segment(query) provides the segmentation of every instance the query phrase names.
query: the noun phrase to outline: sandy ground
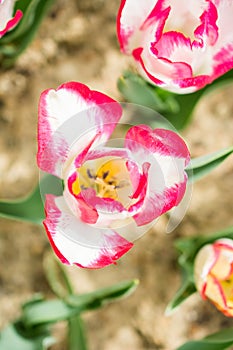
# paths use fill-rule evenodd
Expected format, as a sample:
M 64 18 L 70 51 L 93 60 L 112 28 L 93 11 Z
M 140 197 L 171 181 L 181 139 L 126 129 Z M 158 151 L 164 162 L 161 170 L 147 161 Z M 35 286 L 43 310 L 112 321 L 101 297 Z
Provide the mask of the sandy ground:
M 94 271 L 77 269 L 73 267 L 67 269 L 78 292 L 92 291 L 96 288 L 116 283 L 124 279 L 139 278 L 141 282 L 136 292 L 129 298 L 100 310 L 85 315 L 89 346 L 90 350 L 117 350 L 121 349 L 134 350 L 172 350 L 187 340 L 198 338 L 223 327 L 232 325 L 232 321 L 223 316 L 210 305 L 202 301 L 198 295 L 194 295 L 181 306 L 179 310 L 169 317 L 164 315 L 165 307 L 178 287 L 180 280 L 173 243 L 175 238 L 203 233 L 210 233 L 233 225 L 232 174 L 233 169 L 232 156 L 227 161 L 206 178 L 195 184 L 190 205 L 185 218 L 176 230 L 169 235 L 165 233 L 167 218 L 163 217 L 153 229 L 136 242 L 134 249 L 121 259 L 117 265 Z M 17 62 L 13 70 L 1 71 L 0 80 L 0 197 L 14 198 L 26 194 L 38 181 L 38 171 L 35 158 L 36 150 L 36 134 L 38 98 L 42 90 L 52 87 L 56 88 L 61 83 L 72 80 L 80 81 L 121 101 L 122 99 L 116 87 L 116 80 L 129 63 L 129 59 L 120 54 L 115 34 L 115 18 L 120 1 L 92 0 L 79 1 L 71 0 L 58 0 L 43 23 L 35 40 Z M 44 252 L 50 249 L 43 227 L 1 219 L 0 224 L 0 328 L 19 315 L 19 304 L 36 292 L 48 293 L 48 287 L 43 273 L 42 260 Z M 195 110 L 192 124 L 184 132 L 184 136 L 194 157 L 232 145 L 233 137 L 233 115 L 232 84 L 202 99 Z M 53 346 L 57 350 L 66 350 L 66 344 L 61 341 L 60 345 Z

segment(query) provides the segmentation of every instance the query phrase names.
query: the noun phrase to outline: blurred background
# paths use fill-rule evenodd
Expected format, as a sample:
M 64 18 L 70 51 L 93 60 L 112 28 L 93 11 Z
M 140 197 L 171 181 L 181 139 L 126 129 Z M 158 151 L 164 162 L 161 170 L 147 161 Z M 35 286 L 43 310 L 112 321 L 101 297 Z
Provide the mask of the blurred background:
M 213 232 L 233 225 L 233 164 L 231 156 L 209 176 L 194 185 L 191 203 L 184 219 L 177 229 L 170 234 L 166 234 L 167 217 L 162 217 L 153 229 L 136 242 L 134 247 L 117 265 L 94 271 L 71 267 L 66 269 L 72 280 L 77 292 L 86 292 L 131 278 L 140 278 L 140 284 L 135 293 L 127 299 L 84 316 L 90 350 L 117 350 L 121 349 L 134 350 L 172 350 L 187 340 L 199 338 L 233 323 L 212 306 L 203 302 L 197 294 L 193 295 L 172 316 L 165 316 L 164 312 L 167 304 L 179 286 L 180 278 L 176 252 L 173 247 L 174 239 L 181 237 Z M 36 160 L 37 142 L 37 109 L 39 96 L 44 89 L 57 87 L 67 81 L 79 81 L 94 89 L 101 91 L 122 102 L 122 98 L 116 87 L 116 82 L 122 71 L 130 66 L 130 60 L 120 53 L 115 32 L 116 17 L 120 0 L 56 0 L 42 24 L 33 42 L 16 62 L 14 67 L 7 70 L 1 69 L 0 78 L 0 198 L 13 199 L 27 194 L 37 183 L 39 176 Z M 43 255 L 50 248 L 44 229 L 38 226 L 4 219 L 0 219 L 0 329 L 20 314 L 20 304 L 36 292 L 43 292 L 48 297 L 51 293 L 43 272 Z M 192 122 L 183 133 L 193 158 L 232 145 L 233 137 L 233 113 L 232 84 L 202 98 L 195 110 Z M 54 350 L 66 350 L 63 323 L 55 326 L 55 334 L 59 340 L 59 344 L 52 346 Z

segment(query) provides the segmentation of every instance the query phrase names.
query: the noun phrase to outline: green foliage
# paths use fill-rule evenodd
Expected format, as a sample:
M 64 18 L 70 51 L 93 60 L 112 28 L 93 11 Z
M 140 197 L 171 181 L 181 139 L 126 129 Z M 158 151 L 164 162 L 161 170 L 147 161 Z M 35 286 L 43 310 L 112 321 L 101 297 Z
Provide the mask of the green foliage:
M 63 299 L 73 294 L 73 288 L 69 279 L 62 264 L 57 260 L 59 259 L 55 259 L 53 253 L 50 252 L 45 255 L 43 263 L 45 275 L 49 284 L 51 289 L 57 297 Z
M 225 329 L 214 334 L 210 335 L 206 337 L 201 340 L 193 341 L 188 342 L 179 347 L 177 350 L 197 350 L 195 349 L 202 350 L 221 350 L 228 349 L 232 344 L 233 346 L 233 328 L 229 328 L 231 329 Z
M 35 35 L 42 20 L 54 0 L 19 0 L 16 4 L 16 9 L 21 9 L 23 13 L 23 17 L 15 28 L 11 31 L 7 33 L 4 37 L 0 39 L 0 61 L 3 66 L 8 66 L 13 64 L 15 60 L 29 44 L 32 40 Z
M 85 335 L 84 326 L 81 317 L 78 315 L 75 316 L 69 319 L 68 330 L 69 346 L 69 350 L 87 350 L 87 343 Z
M 138 280 L 124 281 L 112 286 L 100 289 L 90 293 L 78 295 L 74 293 L 73 288 L 65 271 L 63 266 L 59 263 L 50 255 L 45 258 L 44 263 L 44 267 L 46 271 L 46 276 L 51 287 L 55 292 L 58 298 L 50 300 L 45 300 L 43 296 L 39 294 L 35 295 L 32 299 L 22 305 L 22 314 L 20 319 L 9 326 L 0 333 L 0 350 L 46 350 L 54 341 L 51 335 L 51 325 L 60 321 L 67 321 L 68 330 L 69 350 L 87 350 L 86 340 L 83 323 L 81 317 L 82 312 L 99 308 L 107 304 L 118 300 L 129 295 L 134 291 L 138 284 Z
M 129 71 L 125 71 L 118 81 L 118 88 L 126 100 L 126 101 L 144 106 L 152 109 L 156 111 L 166 118 L 175 128 L 179 130 L 185 127 L 188 122 L 195 105 L 203 93 L 203 90 L 199 90 L 198 92 L 192 94 L 180 95 L 169 92 L 158 87 L 153 86 L 145 81 L 144 79 L 137 75 Z
M 29 330 L 25 329 L 24 325 L 21 320 L 20 320 L 5 328 L 0 334 L 0 350 L 46 350 L 54 343 L 54 339 L 50 335 L 49 331 L 45 328 L 41 329 L 37 329 L 37 328 Z
M 229 148 L 224 149 L 210 154 L 193 159 L 192 160 L 190 164 L 187 168 L 186 171 L 190 180 L 190 181 L 194 182 L 202 178 L 207 175 L 219 165 L 229 156 L 233 153 L 233 147 L 229 147 Z
M 38 185 L 33 192 L 27 197 L 22 199 L 9 201 L 0 201 L 0 216 L 6 218 L 27 221 L 37 224 L 41 224 L 41 223 L 44 218 L 44 208 L 40 192 L 40 188 Z
M 43 193 L 50 193 L 56 195 L 62 194 L 62 188 L 63 188 L 61 180 L 54 176 L 49 175 L 43 177 L 39 185 L 35 188 L 33 192 L 29 194 L 26 198 L 21 198 L 17 200 L 8 200 L 0 201 L 0 217 L 2 217 L 24 221 L 28 221 L 37 224 L 41 224 L 45 217 L 44 210 L 44 198 Z
M 79 295 L 70 295 L 63 300 L 59 299 L 48 300 L 42 301 L 28 305 L 24 307 L 23 318 L 24 322 L 27 327 L 34 327 L 40 325 L 45 325 L 59 321 L 63 320 L 67 320 L 72 318 L 78 315 L 83 312 L 99 308 L 109 303 L 117 300 L 121 298 L 130 295 L 134 291 L 138 284 L 138 280 L 133 280 L 129 281 L 121 282 L 113 286 L 108 287 L 95 291 L 91 293 Z
M 123 298 L 133 293 L 138 285 L 139 281 L 137 280 L 132 280 L 128 281 L 125 281 L 109 287 L 103 288 L 93 292 L 81 295 L 71 295 L 65 300 L 68 304 L 75 308 L 80 308 L 82 311 L 94 309 L 101 307 L 109 303 Z
M 233 226 L 227 229 L 208 236 L 201 235 L 189 238 L 185 238 L 179 239 L 175 242 L 175 246 L 179 252 L 179 257 L 178 262 L 181 268 L 182 272 L 182 285 L 168 305 L 166 312 L 168 314 L 181 304 L 187 298 L 196 291 L 196 288 L 193 279 L 193 269 L 195 257 L 198 252 L 204 245 L 212 243 L 218 239 L 223 238 L 228 238 L 233 239 Z
M 177 130 L 180 130 L 187 126 L 191 118 L 194 108 L 201 97 L 208 92 L 232 80 L 233 76 L 233 70 L 232 70 L 216 80 L 210 85 L 193 93 L 187 94 L 178 94 L 172 93 L 150 84 L 138 75 L 130 71 L 125 71 L 118 80 L 118 88 L 126 100 L 126 101 L 144 106 L 152 109 L 156 111 L 166 118 Z M 143 118 L 142 116 L 141 123 L 143 123 Z

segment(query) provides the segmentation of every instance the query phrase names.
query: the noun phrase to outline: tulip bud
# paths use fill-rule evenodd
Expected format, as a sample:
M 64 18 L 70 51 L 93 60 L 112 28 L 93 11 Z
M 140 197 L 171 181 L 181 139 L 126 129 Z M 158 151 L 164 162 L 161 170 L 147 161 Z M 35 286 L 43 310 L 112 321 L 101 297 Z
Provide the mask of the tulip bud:
M 224 238 L 216 241 L 212 244 L 205 245 L 198 253 L 195 260 L 194 269 L 194 277 L 197 290 L 199 291 L 203 299 L 208 299 L 225 315 L 229 317 L 233 317 L 233 240 Z

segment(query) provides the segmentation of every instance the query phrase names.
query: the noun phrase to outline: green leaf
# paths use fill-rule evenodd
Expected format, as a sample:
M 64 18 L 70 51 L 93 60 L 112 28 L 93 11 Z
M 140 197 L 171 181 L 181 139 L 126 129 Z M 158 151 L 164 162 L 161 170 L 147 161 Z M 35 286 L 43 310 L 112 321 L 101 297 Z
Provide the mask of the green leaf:
M 68 328 L 69 346 L 69 350 L 87 350 L 87 344 L 84 327 L 82 320 L 79 315 L 78 315 L 69 319 Z
M 139 76 L 129 71 L 125 71 L 118 81 L 118 88 L 127 101 L 133 103 L 141 105 L 152 109 L 162 114 L 175 128 L 179 130 L 185 127 L 188 122 L 192 112 L 197 102 L 205 90 L 200 90 L 192 94 L 180 95 L 169 92 L 158 87 L 152 85 L 147 82 Z M 144 116 L 142 116 L 141 123 L 143 123 Z
M 55 258 L 53 253 L 49 252 L 49 253 L 45 255 L 43 263 L 44 267 L 44 271 L 48 282 L 54 294 L 60 298 L 64 298 L 71 294 L 73 294 L 73 289 L 71 284 L 62 264 Z
M 162 100 L 151 88 L 146 82 L 146 81 L 139 76 L 129 71 L 127 71 L 119 78 L 118 83 L 118 88 L 125 98 L 130 102 L 144 106 L 153 109 L 157 111 L 162 111 L 167 107 Z
M 232 154 L 233 154 L 233 147 L 229 147 L 229 148 L 224 149 L 210 154 L 193 159 L 189 166 L 187 167 L 186 171 L 190 180 L 194 182 L 200 179 L 208 174 L 224 161 L 224 160 Z
M 38 185 L 35 190 L 27 197 L 23 199 L 8 201 L 0 201 L 0 216 L 12 219 L 20 220 L 25 221 L 29 221 L 36 224 L 41 224 L 44 217 L 44 208 L 41 197 L 40 192 L 40 188 Z
M 187 94 L 176 94 L 162 89 L 147 82 L 139 76 L 129 71 L 124 72 L 118 81 L 118 88 L 127 101 L 150 108 L 162 114 L 177 130 L 181 130 L 189 123 L 194 109 L 201 96 L 217 88 L 220 88 L 233 80 L 233 69 L 204 88 L 193 93 Z M 140 122 L 144 123 L 144 116 L 142 116 Z
M 207 244 L 211 244 L 212 243 L 218 239 L 223 238 L 228 238 L 233 239 L 233 227 L 230 227 L 223 230 L 214 233 L 210 235 L 199 234 L 201 235 L 185 238 L 179 239 L 175 241 L 175 247 L 180 251 L 181 255 L 179 262 L 182 265 L 187 264 L 188 261 L 190 263 L 188 264 L 193 264 L 195 257 L 197 253 L 201 248 L 203 246 Z M 183 258 L 181 261 L 181 257 Z
M 44 301 L 27 306 L 24 309 L 23 316 L 23 320 L 27 328 L 28 327 L 33 327 L 39 325 L 53 323 L 60 321 L 69 319 L 79 313 L 79 309 L 71 307 L 63 301 L 58 299 L 53 299 L 55 300 Z
M 101 307 L 110 302 L 112 302 L 127 296 L 133 293 L 137 286 L 139 282 L 138 280 L 131 280 L 129 281 L 125 281 L 109 287 L 103 288 L 93 292 L 87 294 L 79 295 L 71 295 L 66 298 L 66 302 L 70 305 L 74 307 L 79 307 L 82 311 L 94 309 Z
M 190 278 L 186 277 L 183 282 L 183 283 L 180 288 L 172 299 L 167 306 L 165 314 L 168 315 L 173 311 L 184 301 L 190 296 L 194 293 L 196 292 L 196 288 L 193 282 L 188 279 Z
M 58 299 L 47 301 L 38 302 L 28 306 L 24 307 L 23 318 L 24 322 L 27 327 L 31 327 L 39 325 L 53 323 L 58 321 L 71 319 L 73 317 L 78 315 L 82 312 L 94 309 L 101 307 L 107 303 L 114 301 L 127 296 L 134 291 L 138 284 L 138 280 L 128 281 L 122 282 L 116 285 L 98 290 L 91 293 L 80 295 L 71 295 L 67 297 L 64 301 Z
M 28 300 L 22 304 L 22 308 L 24 311 L 24 308 L 28 308 L 27 307 L 39 302 L 40 302 L 45 300 L 43 294 L 39 293 L 37 293 L 33 295 L 31 299 Z
M 44 332 L 38 335 L 33 335 L 31 332 L 30 336 L 21 331 L 22 325 L 19 321 L 5 328 L 0 334 L 0 350 L 46 350 L 54 343 L 54 339 L 50 336 L 48 332 L 44 331 Z
M 28 221 L 37 224 L 41 224 L 45 217 L 44 212 L 44 206 L 42 198 L 44 193 L 51 193 L 57 195 L 61 194 L 62 188 L 61 180 L 51 175 L 49 175 L 44 177 L 34 191 L 25 198 L 14 200 L 8 201 L 4 200 L 0 201 L 0 217 L 2 217 L 24 221 Z
M 16 8 L 22 10 L 23 16 L 18 25 L 11 31 L 6 34 L 0 41 L 0 52 L 2 55 L 2 62 L 4 65 L 8 65 L 12 64 L 17 56 L 26 48 L 33 38 L 43 18 L 54 1 L 55 0 L 33 0 L 25 2 L 24 0 L 19 0 L 16 4 Z
M 221 350 L 228 349 L 233 343 L 233 328 L 229 328 L 231 329 L 225 329 L 216 333 L 206 337 L 201 340 L 193 341 L 188 342 L 179 347 L 177 350 L 197 350 L 195 349 L 202 350 Z

